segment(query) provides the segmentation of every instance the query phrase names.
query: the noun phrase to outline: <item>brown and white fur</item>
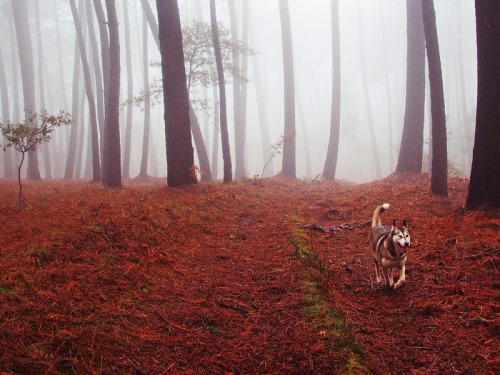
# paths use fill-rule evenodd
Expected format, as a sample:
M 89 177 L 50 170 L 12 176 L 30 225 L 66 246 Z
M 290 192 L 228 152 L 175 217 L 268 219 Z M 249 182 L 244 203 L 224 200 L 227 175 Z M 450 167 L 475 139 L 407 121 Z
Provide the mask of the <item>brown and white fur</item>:
M 402 227 L 396 227 L 396 219 L 391 227 L 381 224 L 381 214 L 389 208 L 389 204 L 385 203 L 375 209 L 372 221 L 372 229 L 370 233 L 369 240 L 374 259 L 377 282 L 385 281 L 385 284 L 392 288 L 396 289 L 402 286 L 405 281 L 405 264 L 407 260 L 407 254 L 410 244 L 410 234 L 409 234 L 406 221 L 404 219 Z M 395 267 L 399 268 L 400 278 L 395 284 L 393 278 L 393 270 Z

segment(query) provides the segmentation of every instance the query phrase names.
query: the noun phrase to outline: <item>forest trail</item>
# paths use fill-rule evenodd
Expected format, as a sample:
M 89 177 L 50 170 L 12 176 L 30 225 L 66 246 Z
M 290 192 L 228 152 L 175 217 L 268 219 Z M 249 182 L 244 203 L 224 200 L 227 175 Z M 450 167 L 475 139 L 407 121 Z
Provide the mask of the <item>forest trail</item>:
M 234 373 L 305 374 L 348 373 L 409 374 L 496 373 L 499 369 L 499 278 L 500 220 L 498 211 L 465 213 L 462 208 L 467 188 L 466 180 L 451 179 L 449 200 L 429 195 L 428 176 L 393 177 L 363 185 L 320 181 L 310 182 L 276 179 L 247 181 L 225 185 L 206 184 L 170 190 L 161 185 L 130 185 L 118 190 L 109 190 L 94 184 L 61 182 L 27 183 L 26 192 L 30 207 L 22 211 L 14 205 L 15 183 L 0 182 L 2 239 L 0 270 L 0 371 L 19 373 L 42 373 L 227 374 Z M 385 224 L 394 218 L 408 219 L 412 238 L 405 286 L 395 292 L 376 285 L 367 242 L 370 218 L 377 204 L 391 202 L 391 208 L 382 216 Z M 309 260 L 296 255 L 298 250 L 309 254 Z

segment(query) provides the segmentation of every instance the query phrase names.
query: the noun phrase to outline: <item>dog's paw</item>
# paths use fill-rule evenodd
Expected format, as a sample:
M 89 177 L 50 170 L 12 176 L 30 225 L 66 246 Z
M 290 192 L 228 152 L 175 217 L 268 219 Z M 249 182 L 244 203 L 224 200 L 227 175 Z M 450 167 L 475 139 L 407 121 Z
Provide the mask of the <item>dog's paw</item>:
M 395 285 L 394 283 L 394 288 L 395 290 L 403 286 L 404 285 L 404 281 L 402 280 L 398 280 L 398 281 Z

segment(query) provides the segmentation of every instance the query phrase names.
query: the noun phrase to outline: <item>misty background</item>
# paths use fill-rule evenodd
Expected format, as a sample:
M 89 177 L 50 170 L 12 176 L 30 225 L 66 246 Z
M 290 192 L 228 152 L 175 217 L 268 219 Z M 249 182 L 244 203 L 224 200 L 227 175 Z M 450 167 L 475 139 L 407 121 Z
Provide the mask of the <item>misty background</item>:
M 367 104 L 363 90 L 363 74 L 366 74 L 370 102 L 383 176 L 394 172 L 401 139 L 405 102 L 406 66 L 406 2 L 401 0 L 340 0 L 341 81 L 341 127 L 336 178 L 365 183 L 376 178 L 368 129 Z M 331 26 L 331 5 L 329 0 L 289 0 L 293 45 L 296 98 L 296 116 L 297 178 L 315 178 L 321 174 L 325 161 L 330 130 L 332 67 Z M 475 14 L 473 0 L 435 0 L 436 15 L 443 76 L 448 138 L 448 157 L 456 174 L 469 176 L 473 141 L 477 87 Z M 257 53 L 249 56 L 246 140 L 246 169 L 248 177 L 260 176 L 264 167 L 261 125 L 264 113 L 259 114 L 258 99 L 264 106 L 265 123 L 269 131 L 271 145 L 278 143 L 284 132 L 283 77 L 282 46 L 278 0 L 250 0 L 249 4 L 249 46 Z M 71 113 L 71 104 L 76 33 L 68 0 L 39 0 L 40 39 L 37 35 L 35 0 L 27 0 L 35 67 L 36 109 L 40 109 L 38 48 L 43 50 L 42 72 L 44 76 L 46 109 L 53 113 L 63 109 Z M 11 122 L 18 122 L 24 118 L 18 54 L 10 0 L 0 0 L 0 47 L 6 72 Z M 139 95 L 143 88 L 142 33 L 143 12 L 140 0 L 116 0 L 121 38 L 121 103 L 127 100 L 127 70 L 126 66 L 123 4 L 127 1 L 130 25 L 134 95 Z M 162 105 L 155 105 L 151 112 L 149 175 L 163 178 L 166 174 L 165 128 Z M 70 128 L 59 129 L 49 144 L 54 179 L 63 177 Z M 134 105 L 130 173 L 131 179 L 139 174 L 144 116 L 140 108 Z M 182 25 L 189 25 L 194 17 L 209 23 L 209 0 L 179 0 Z M 85 106 L 78 137 L 83 140 L 77 154 L 81 156 L 78 178 L 91 178 L 91 166 L 86 155 L 89 151 L 88 110 Z M 197 109 L 197 114 L 209 155 L 212 155 L 214 124 L 213 112 Z M 231 78 L 227 77 L 229 135 L 232 157 L 234 161 L 234 135 Z M 217 18 L 229 30 L 229 10 L 227 0 L 217 0 Z M 159 51 L 148 27 L 149 59 L 151 63 L 160 61 Z M 266 177 L 276 174 L 281 170 L 281 155 L 277 155 L 265 171 Z M 426 85 L 425 138 L 428 138 L 430 115 L 428 83 Z M 196 88 L 191 94 L 199 98 L 206 97 L 213 102 L 212 89 Z M 241 39 L 243 1 L 236 0 L 238 31 Z M 149 66 L 150 81 L 161 78 L 161 68 Z M 122 108 L 120 121 L 122 146 L 124 141 L 126 108 Z M 219 150 L 218 174 L 214 179 L 222 178 L 222 155 Z M 151 6 L 156 17 L 156 1 L 149 0 Z M 81 123 L 82 115 L 73 114 L 74 119 Z M 389 133 L 393 137 L 394 147 L 389 146 Z M 84 101 L 82 76 L 80 100 Z M 260 71 L 259 92 L 255 84 Z M 44 165 L 40 163 L 41 174 L 44 178 Z M 424 144 L 424 161 L 428 145 Z M 97 31 L 97 19 L 93 19 Z

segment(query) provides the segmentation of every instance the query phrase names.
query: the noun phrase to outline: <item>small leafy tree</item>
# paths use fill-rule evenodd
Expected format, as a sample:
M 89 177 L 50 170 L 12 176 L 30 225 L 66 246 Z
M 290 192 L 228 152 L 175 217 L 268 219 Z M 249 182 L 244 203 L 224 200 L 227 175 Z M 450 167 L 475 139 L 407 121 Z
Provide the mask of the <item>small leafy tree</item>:
M 68 125 L 72 123 L 72 118 L 70 114 L 64 111 L 60 111 L 58 115 L 51 115 L 45 110 L 41 110 L 39 115 L 35 112 L 28 122 L 24 121 L 19 123 L 10 123 L 4 124 L 0 122 L 0 129 L 7 142 L 3 147 L 4 151 L 9 147 L 14 147 L 21 155 L 21 159 L 18 168 L 19 198 L 19 205 L 22 205 L 23 198 L 22 193 L 21 174 L 21 170 L 25 157 L 26 153 L 37 150 L 42 143 L 47 142 L 51 139 L 51 135 L 54 130 L 62 125 Z
M 192 23 L 187 25 L 182 28 L 183 40 L 183 45 L 188 93 L 190 97 L 191 104 L 196 106 L 200 109 L 208 112 L 210 106 L 204 99 L 194 99 L 195 88 L 213 86 L 218 84 L 217 70 L 213 48 L 211 29 L 209 24 L 199 21 L 193 20 Z M 257 53 L 242 41 L 234 42 L 231 39 L 229 30 L 219 23 L 218 27 L 221 46 L 221 51 L 225 76 L 231 76 L 236 75 L 242 80 L 247 80 L 240 71 L 234 71 L 232 63 L 232 52 L 233 50 L 240 54 L 246 54 L 253 55 Z M 163 102 L 163 86 L 161 78 L 154 78 L 151 84 L 150 93 L 151 104 L 155 105 Z M 143 106 L 145 94 L 142 90 L 140 94 L 133 99 L 135 105 L 141 107 Z M 160 62 L 152 62 L 151 67 L 160 67 Z M 124 106 L 128 103 L 125 102 L 120 105 Z

